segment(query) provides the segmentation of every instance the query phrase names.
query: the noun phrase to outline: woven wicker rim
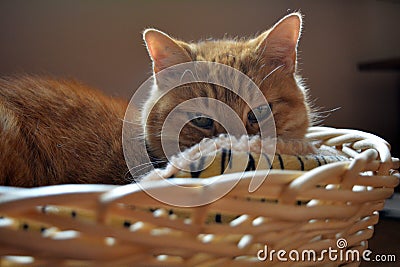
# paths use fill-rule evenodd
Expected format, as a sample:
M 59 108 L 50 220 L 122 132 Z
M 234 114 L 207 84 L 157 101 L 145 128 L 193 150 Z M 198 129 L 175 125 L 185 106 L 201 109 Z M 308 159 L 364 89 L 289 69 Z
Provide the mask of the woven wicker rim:
M 71 266 L 81 265 L 138 266 L 218 266 L 225 264 L 232 266 L 266 266 L 265 262 L 253 261 L 258 249 L 267 243 L 276 249 L 314 249 L 318 251 L 329 246 L 333 247 L 338 236 L 346 238 L 349 248 L 361 250 L 367 249 L 367 241 L 373 234 L 372 226 L 378 222 L 377 211 L 382 209 L 386 198 L 390 197 L 398 181 L 395 169 L 399 169 L 399 161 L 391 157 L 389 144 L 377 136 L 359 131 L 321 127 L 312 127 L 306 138 L 322 141 L 326 145 L 334 147 L 352 157 L 352 161 L 332 163 L 306 172 L 299 171 L 271 170 L 263 186 L 250 195 L 248 191 L 249 182 L 254 175 L 262 177 L 267 171 L 248 172 L 244 174 L 235 188 L 222 198 L 208 205 L 194 208 L 179 208 L 166 205 L 151 198 L 135 184 L 123 186 L 101 185 L 64 185 L 27 189 L 0 187 L 0 213 L 14 220 L 12 224 L 29 220 L 51 225 L 63 230 L 72 230 L 80 234 L 75 238 L 60 241 L 54 236 L 43 237 L 42 233 L 13 228 L 8 225 L 0 225 L 0 255 L 25 255 L 35 257 L 32 265 L 53 264 Z M 209 183 L 210 179 L 174 179 L 175 183 L 192 188 L 186 197 L 194 199 L 207 197 L 217 192 L 231 179 L 237 179 L 237 174 L 226 174 L 222 177 L 213 177 L 216 181 L 211 189 L 201 190 L 198 185 Z M 93 217 L 90 221 L 53 214 L 42 214 L 38 207 L 53 205 L 92 212 Z M 210 214 L 234 214 L 236 218 L 227 224 L 205 223 Z M 162 184 L 153 180 L 150 190 L 170 190 L 171 195 L 176 192 Z M 186 218 L 173 218 L 167 212 L 172 209 L 185 210 Z M 132 223 L 128 228 L 112 223 L 116 217 Z M 322 264 L 336 266 L 344 262 L 321 261 L 314 265 Z M 309 204 L 300 206 L 295 203 L 300 200 L 307 200 Z M 309 265 L 309 263 L 284 263 L 295 266 Z M 276 201 L 265 203 L 253 199 L 266 199 Z M 9 258 L 3 258 L 3 263 L 11 264 Z M 112 245 L 105 243 L 111 236 L 113 241 Z M 348 266 L 359 264 L 351 261 Z M 151 212 L 144 209 L 152 207 Z M 133 203 L 136 209 L 130 209 Z

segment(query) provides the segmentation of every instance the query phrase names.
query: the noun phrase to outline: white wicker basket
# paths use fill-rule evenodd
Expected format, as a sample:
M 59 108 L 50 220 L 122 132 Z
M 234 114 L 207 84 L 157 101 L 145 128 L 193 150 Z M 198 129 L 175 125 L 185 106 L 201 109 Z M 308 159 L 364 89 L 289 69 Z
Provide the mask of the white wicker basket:
M 157 201 L 144 192 L 135 184 L 123 186 L 93 185 L 63 185 L 28 189 L 0 187 L 0 266 L 16 266 L 24 262 L 24 266 L 243 266 L 318 266 L 358 266 L 359 262 L 344 259 L 333 261 L 327 257 L 323 258 L 320 253 L 329 247 L 337 249 L 337 239 L 348 242 L 342 251 L 356 250 L 361 252 L 368 248 L 367 240 L 373 236 L 373 225 L 378 223 L 378 211 L 382 209 L 386 198 L 392 195 L 394 187 L 398 184 L 397 172 L 399 161 L 391 157 L 388 143 L 374 135 L 358 131 L 320 127 L 310 128 L 307 138 L 321 140 L 325 144 L 343 152 L 351 157 L 351 161 L 331 163 L 306 172 L 299 171 L 271 170 L 263 185 L 252 194 L 247 191 L 252 175 L 263 177 L 268 171 L 247 172 L 243 175 L 227 174 L 212 186 L 216 190 L 232 179 L 241 179 L 236 187 L 222 198 L 206 206 L 187 208 L 172 207 Z M 276 258 L 260 261 L 257 256 L 266 246 L 271 250 L 299 251 L 312 250 L 316 252 L 317 260 L 312 262 L 298 261 L 281 261 Z M 175 182 L 192 188 L 194 193 L 188 197 L 199 198 L 209 193 L 197 188 L 208 179 L 176 179 Z M 171 195 L 175 193 L 174 189 L 153 181 L 150 190 L 170 190 Z

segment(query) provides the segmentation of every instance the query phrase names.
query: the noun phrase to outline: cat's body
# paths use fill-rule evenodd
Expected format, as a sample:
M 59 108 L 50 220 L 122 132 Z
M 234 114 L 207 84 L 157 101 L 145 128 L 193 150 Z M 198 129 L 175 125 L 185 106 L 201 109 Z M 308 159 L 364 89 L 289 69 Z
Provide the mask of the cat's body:
M 127 169 L 122 152 L 121 132 L 122 122 L 127 104 L 125 101 L 109 98 L 97 91 L 72 81 L 63 81 L 44 78 L 24 76 L 24 77 L 0 79 L 0 184 L 18 186 L 34 186 L 65 183 L 104 183 L 121 184 L 127 181 L 123 179 L 127 173 Z
M 122 151 L 121 133 L 124 114 L 127 105 L 125 101 L 113 99 L 77 83 L 27 76 L 0 80 L 0 184 L 18 186 L 35 186 L 64 183 L 106 183 L 121 184 L 131 182 Z M 301 26 L 301 16 L 295 13 L 285 17 L 270 30 L 253 39 L 240 41 L 228 40 L 193 43 L 178 41 L 157 30 L 147 30 L 143 35 L 152 60 L 155 73 L 176 64 L 194 61 L 211 61 L 227 65 L 242 71 L 256 83 L 270 104 L 275 122 L 277 135 L 281 140 L 294 141 L 302 141 L 310 122 L 310 111 L 305 94 L 296 77 L 296 52 Z M 198 85 L 182 87 L 172 91 L 156 103 L 162 92 L 155 87 L 143 109 L 142 122 L 131 135 L 132 139 L 145 137 L 148 152 L 152 158 L 166 163 L 165 155 L 161 147 L 161 127 L 167 116 L 175 106 L 191 98 L 200 96 L 216 99 L 223 102 L 232 108 L 242 120 L 248 134 L 259 134 L 259 126 L 252 118 L 253 113 L 244 102 L 222 88 L 216 86 Z M 181 130 L 179 143 L 182 150 L 200 141 L 205 137 L 211 137 L 225 132 L 221 125 L 206 118 L 189 121 Z M 134 166 L 142 164 L 144 151 L 135 151 Z M 153 110 L 148 107 L 154 104 Z M 258 111 L 264 112 L 263 107 Z

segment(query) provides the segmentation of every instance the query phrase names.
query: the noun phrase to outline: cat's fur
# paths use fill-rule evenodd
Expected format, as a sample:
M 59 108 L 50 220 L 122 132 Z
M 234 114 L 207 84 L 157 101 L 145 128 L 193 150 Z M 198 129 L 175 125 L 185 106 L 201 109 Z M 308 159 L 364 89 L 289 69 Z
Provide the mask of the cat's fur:
M 16 78 L 5 78 L 0 80 L 0 184 L 18 186 L 34 186 L 64 183 L 107 183 L 120 184 L 125 183 L 126 165 L 122 154 L 121 129 L 122 121 L 127 104 L 125 101 L 110 98 L 77 82 L 25 76 Z
M 103 183 L 122 184 L 130 181 L 122 150 L 121 134 L 122 122 L 127 105 L 126 101 L 113 99 L 73 81 L 57 81 L 52 79 L 25 76 L 0 79 L 0 184 L 16 186 L 36 186 L 65 183 Z M 232 40 L 208 41 L 196 43 L 187 43 L 176 40 L 161 32 L 152 29 L 145 31 L 144 38 L 153 63 L 154 73 L 175 64 L 192 61 L 212 61 L 228 65 L 241 71 L 253 79 L 268 100 L 273 106 L 272 110 L 275 120 L 278 137 L 282 140 L 293 141 L 303 140 L 306 130 L 310 123 L 310 113 L 305 94 L 296 75 L 297 45 L 301 28 L 301 16 L 296 12 L 285 17 L 272 28 L 253 39 L 236 41 Z M 242 101 L 222 88 L 200 84 L 189 87 L 176 88 L 156 104 L 151 112 L 148 107 L 153 104 L 160 94 L 156 87 L 144 107 L 143 115 L 150 116 L 131 136 L 145 136 L 149 154 L 153 157 L 165 161 L 165 156 L 160 146 L 160 128 L 168 113 L 178 104 L 190 98 L 204 96 L 217 99 L 226 103 L 242 118 L 248 134 L 258 134 L 258 128 L 245 120 L 250 109 Z M 188 123 L 181 131 L 180 144 L 182 149 L 198 142 L 204 137 L 214 136 L 225 131 L 217 124 L 212 130 L 200 129 Z M 137 166 L 143 162 L 141 156 L 146 151 L 137 151 Z
M 286 142 L 295 142 L 303 139 L 312 119 L 310 109 L 305 92 L 301 85 L 301 81 L 297 74 L 297 46 L 301 30 L 301 15 L 296 12 L 285 17 L 272 28 L 253 39 L 247 40 L 223 40 L 207 41 L 196 43 L 187 43 L 174 39 L 159 31 L 150 29 L 144 32 L 144 37 L 152 60 L 155 73 L 176 64 L 194 61 L 209 61 L 224 64 L 239 70 L 252 79 L 272 106 L 272 110 L 275 121 L 277 137 Z M 161 149 L 161 136 L 157 134 L 150 134 L 161 132 L 162 123 L 177 104 L 193 98 L 204 97 L 218 99 L 232 108 L 242 120 L 249 134 L 258 134 L 259 128 L 257 124 L 252 124 L 247 121 L 247 115 L 250 110 L 246 103 L 232 92 L 221 87 L 208 84 L 194 84 L 190 86 L 177 87 L 162 97 L 161 101 L 156 102 L 163 92 L 155 87 L 147 103 L 155 103 L 152 110 L 145 109 L 143 119 L 148 115 L 148 120 L 142 122 L 146 127 L 147 144 L 151 149 L 152 154 L 160 158 L 164 158 L 164 153 Z M 205 130 L 188 123 L 181 129 L 180 147 L 189 147 L 198 142 L 205 137 L 212 137 L 225 132 L 222 126 L 216 123 L 213 129 Z M 242 90 L 251 95 L 251 91 Z

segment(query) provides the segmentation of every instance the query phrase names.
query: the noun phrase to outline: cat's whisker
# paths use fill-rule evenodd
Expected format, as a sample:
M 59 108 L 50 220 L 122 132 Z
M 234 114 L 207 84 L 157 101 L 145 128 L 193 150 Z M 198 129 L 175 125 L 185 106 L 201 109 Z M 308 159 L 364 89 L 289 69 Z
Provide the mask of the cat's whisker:
M 325 120 L 327 118 L 334 112 L 340 109 L 340 107 L 338 107 L 328 110 L 321 111 L 316 108 L 312 108 L 311 116 L 310 120 L 311 119 L 310 125 L 313 126 L 321 125 Z
M 141 126 L 141 122 L 137 121 L 129 121 L 125 119 L 118 119 L 124 123 L 129 123 L 129 124 Z
M 129 175 L 130 174 L 132 178 L 132 181 L 136 181 L 136 179 L 141 177 L 141 176 L 145 173 L 141 172 L 150 166 L 153 166 L 153 164 L 164 164 L 168 162 L 161 160 L 156 160 L 158 161 L 148 162 L 150 163 L 145 163 L 135 166 L 131 168 L 125 173 L 125 177 L 128 177 Z M 139 175 L 135 175 L 139 173 L 141 174 Z
M 265 51 L 267 47 L 268 46 L 264 45 L 262 50 L 261 51 L 260 55 L 261 53 L 261 55 L 265 54 Z M 263 57 L 258 57 L 258 60 L 261 60 L 262 58 Z
M 144 138 L 144 135 L 140 135 L 142 136 L 138 136 L 129 138 L 129 140 L 142 140 L 143 142 Z
M 199 80 L 200 80 L 200 79 L 196 66 L 196 60 L 194 63 L 194 67 L 196 75 L 196 77 L 197 79 L 195 80 Z
M 318 111 L 314 111 L 319 114 L 328 113 L 329 113 L 328 115 L 333 112 L 337 111 L 341 109 L 341 107 L 337 107 L 335 108 L 330 109 L 328 110 L 320 111 L 316 110 Z
M 261 86 L 265 80 L 269 77 L 276 71 L 281 68 L 285 66 L 285 64 L 281 64 L 283 65 L 280 65 L 267 74 L 261 81 L 261 83 L 257 86 L 260 87 L 261 87 Z
M 261 70 L 265 68 L 266 66 L 266 64 L 264 63 L 262 64 L 261 64 L 260 68 Z M 257 59 L 258 63 L 261 59 Z
M 175 135 L 166 134 L 165 132 L 152 132 L 154 133 L 149 132 L 148 133 L 142 136 L 140 136 L 141 138 L 150 137 L 161 137 L 169 139 L 176 139 L 174 138 L 179 137 L 179 133 L 175 133 L 177 134 Z M 133 137 L 133 139 L 137 138 L 139 137 Z M 155 130 L 157 130 L 156 128 Z
M 146 167 L 152 163 L 145 163 L 147 164 L 142 164 L 131 168 L 125 173 L 125 177 L 129 177 L 130 175 L 135 181 L 135 177 L 136 178 L 140 177 L 135 174 L 139 172 L 142 170 Z M 143 165 L 147 165 L 143 167 L 142 167 Z M 136 172 L 136 169 L 140 169 L 138 170 Z

